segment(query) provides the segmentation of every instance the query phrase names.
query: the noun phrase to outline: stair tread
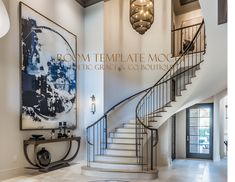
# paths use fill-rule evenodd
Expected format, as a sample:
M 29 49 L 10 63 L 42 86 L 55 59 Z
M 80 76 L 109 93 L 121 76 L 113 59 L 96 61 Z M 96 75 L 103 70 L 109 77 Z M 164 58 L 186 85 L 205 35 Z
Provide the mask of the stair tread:
M 124 132 L 112 131 L 114 132 L 109 132 L 111 133 L 124 134 L 134 134 L 136 132 Z
M 136 137 L 135 138 L 131 138 L 121 137 L 111 137 L 109 138 L 120 139 L 135 139 L 137 138 Z M 144 138 L 138 138 L 137 139 L 142 139 Z
M 151 112 L 157 114 L 159 113 L 166 112 L 168 111 L 165 110 L 157 110 L 155 111 Z
M 137 127 L 118 127 L 115 129 L 135 129 Z
M 108 145 L 113 145 L 111 144 L 118 145 L 137 145 L 134 143 L 108 143 Z M 139 143 L 138 145 L 140 145 Z
M 97 160 L 91 163 L 97 163 L 110 164 L 123 165 L 142 165 L 137 163 L 138 162 L 134 162 L 130 163 L 132 162 L 128 163 L 116 162 L 102 161 Z M 146 165 L 145 163 L 144 165 Z
M 108 148 L 105 150 L 109 150 L 122 151 L 137 151 L 134 149 L 116 149 Z
M 134 129 L 136 127 L 117 127 L 114 129 Z
M 134 132 L 122 132 L 114 131 L 109 133 L 116 134 L 137 134 Z M 137 133 L 140 134 L 147 134 L 145 133 Z
M 104 157 L 116 157 L 120 158 L 118 157 L 123 158 L 123 157 L 126 158 L 137 158 L 136 156 L 123 156 L 115 155 L 111 155 L 105 154 L 107 155 L 97 155 L 95 156 Z M 141 157 L 137 157 L 139 158 L 143 158 Z
M 96 168 L 92 167 L 82 166 L 82 169 L 85 170 L 99 171 L 102 172 L 111 172 L 126 173 L 142 173 L 151 174 L 156 173 L 159 171 L 157 170 L 150 171 L 136 170 L 130 169 L 126 170 L 128 169 L 123 170 L 119 169 L 112 169 Z
M 124 145 L 135 145 L 137 144 L 129 143 L 109 143 L 107 144 L 111 144 Z M 139 143 L 138 145 L 140 145 Z

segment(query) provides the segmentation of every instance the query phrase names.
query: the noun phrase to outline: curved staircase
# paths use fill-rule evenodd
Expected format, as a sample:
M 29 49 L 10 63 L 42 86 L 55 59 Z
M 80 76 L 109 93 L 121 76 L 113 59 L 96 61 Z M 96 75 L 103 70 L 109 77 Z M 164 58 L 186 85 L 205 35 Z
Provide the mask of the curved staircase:
M 158 174 L 157 165 L 157 150 L 158 136 L 158 128 L 171 116 L 177 112 L 180 106 L 180 105 L 176 103 L 183 99 L 182 95 L 186 94 L 198 72 L 203 61 L 205 50 L 205 26 L 203 21 L 198 27 L 189 45 L 177 59 L 175 63 L 163 76 L 155 85 L 131 96 L 118 103 L 109 110 L 96 122 L 87 128 L 87 166 L 82 167 L 82 173 L 85 175 L 119 179 L 123 178 L 128 179 L 152 179 L 157 178 Z M 141 94 L 145 94 L 144 95 L 136 106 L 136 119 L 125 123 L 113 130 L 108 127 L 109 126 L 108 117 L 115 108 L 120 107 L 125 103 L 140 95 Z
M 127 123 L 123 123 L 123 125 L 117 128 L 113 131 L 109 133 L 109 137 L 107 139 L 107 149 L 104 150 L 102 154 L 98 154 L 94 156 L 95 160 L 89 162 L 89 166 L 82 168 L 83 174 L 90 176 L 108 177 L 115 178 L 120 179 L 118 178 L 133 179 L 152 179 L 156 178 L 158 174 L 157 171 L 151 171 L 142 172 L 142 165 L 139 164 L 138 159 L 136 155 L 136 124 L 135 120 L 132 120 Z

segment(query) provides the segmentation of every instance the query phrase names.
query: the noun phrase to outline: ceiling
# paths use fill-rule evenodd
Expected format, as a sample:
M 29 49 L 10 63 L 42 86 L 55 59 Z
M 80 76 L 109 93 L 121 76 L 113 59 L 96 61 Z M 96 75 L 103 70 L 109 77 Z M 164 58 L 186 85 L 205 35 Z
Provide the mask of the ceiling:
M 75 0 L 85 8 L 99 2 L 104 1 L 102 0 Z
M 174 11 L 176 15 L 184 14 L 185 13 L 199 9 L 200 9 L 200 4 L 198 0 L 172 0 L 173 4 Z
M 200 5 L 198 0 L 172 0 L 175 13 L 177 15 L 183 14 L 194 10 L 200 9 Z M 99 2 L 104 1 L 108 1 L 106 0 L 75 0 L 85 8 Z

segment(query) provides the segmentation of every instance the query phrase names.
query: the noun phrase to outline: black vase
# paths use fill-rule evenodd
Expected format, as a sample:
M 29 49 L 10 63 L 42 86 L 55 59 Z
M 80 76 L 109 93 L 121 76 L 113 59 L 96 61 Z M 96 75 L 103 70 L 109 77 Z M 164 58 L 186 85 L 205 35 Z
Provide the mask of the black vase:
M 50 155 L 49 151 L 47 151 L 44 147 L 39 151 L 37 153 L 37 159 L 40 165 L 44 166 L 44 167 L 48 166 L 51 162 L 51 153 Z

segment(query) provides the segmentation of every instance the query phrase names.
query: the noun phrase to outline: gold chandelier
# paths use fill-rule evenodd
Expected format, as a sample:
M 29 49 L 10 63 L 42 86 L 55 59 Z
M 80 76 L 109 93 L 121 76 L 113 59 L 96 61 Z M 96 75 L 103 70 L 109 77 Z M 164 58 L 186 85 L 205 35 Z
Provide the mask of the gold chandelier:
M 154 21 L 154 0 L 130 0 L 130 21 L 133 28 L 135 30 L 142 35 L 150 28 Z

